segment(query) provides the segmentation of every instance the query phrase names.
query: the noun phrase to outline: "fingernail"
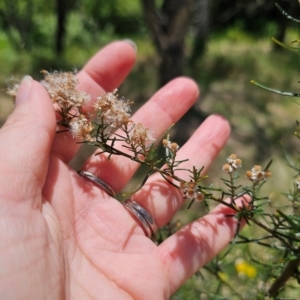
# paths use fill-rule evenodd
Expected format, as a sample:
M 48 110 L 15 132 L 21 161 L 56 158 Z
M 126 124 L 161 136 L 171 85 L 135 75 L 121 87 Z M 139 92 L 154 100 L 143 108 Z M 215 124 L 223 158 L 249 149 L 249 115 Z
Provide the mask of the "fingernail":
M 33 80 L 31 76 L 26 75 L 22 80 L 19 88 L 18 91 L 15 103 L 18 105 L 25 101 L 28 97 L 30 93 L 32 85 L 32 82 Z
M 138 49 L 136 43 L 134 42 L 130 39 L 125 39 L 124 42 L 128 43 L 135 51 L 136 53 Z

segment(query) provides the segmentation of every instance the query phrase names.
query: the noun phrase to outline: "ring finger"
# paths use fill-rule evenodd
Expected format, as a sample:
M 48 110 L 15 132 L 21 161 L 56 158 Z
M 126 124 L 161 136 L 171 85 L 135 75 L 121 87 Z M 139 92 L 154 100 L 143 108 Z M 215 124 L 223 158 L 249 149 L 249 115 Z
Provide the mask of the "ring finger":
M 212 115 L 204 121 L 201 125 L 189 140 L 178 152 L 175 159 L 178 161 L 189 159 L 180 165 L 180 169 L 192 170 L 194 166 L 198 169 L 204 167 L 201 175 L 204 175 L 212 162 L 216 157 L 225 144 L 229 136 L 230 130 L 228 122 L 222 117 L 216 115 Z M 174 215 L 182 205 L 184 201 L 182 193 L 162 178 L 160 174 L 156 174 L 151 176 L 143 188 L 130 198 L 140 204 L 154 219 L 158 227 L 162 227 L 171 220 Z M 175 175 L 186 181 L 190 180 L 190 172 L 183 170 L 175 172 Z

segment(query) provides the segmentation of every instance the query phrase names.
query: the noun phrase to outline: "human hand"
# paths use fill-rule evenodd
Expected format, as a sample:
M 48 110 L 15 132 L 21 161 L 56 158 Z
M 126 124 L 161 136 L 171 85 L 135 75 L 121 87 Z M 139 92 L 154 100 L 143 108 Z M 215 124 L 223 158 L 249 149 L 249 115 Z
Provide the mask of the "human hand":
M 55 135 L 56 125 L 55 114 L 48 94 L 40 84 L 26 77 L 19 90 L 14 111 L 0 131 L 1 172 L 0 181 L 0 299 L 168 299 L 186 280 L 227 245 L 236 232 L 237 220 L 225 216 L 234 213 L 230 208 L 220 205 L 207 215 L 185 226 L 158 246 L 145 235 L 141 227 L 119 201 L 112 198 L 101 189 L 85 178 L 79 176 L 68 164 L 80 147 L 68 133 Z M 155 94 L 133 117 L 135 123 L 141 123 L 150 130 L 154 137 L 158 137 L 184 114 L 198 97 L 198 86 L 190 79 L 178 78 L 169 83 Z M 95 55 L 79 74 L 79 88 L 96 97 L 119 86 L 128 74 L 134 63 L 135 52 L 128 42 L 121 41 L 110 44 Z M 188 168 L 205 166 L 204 173 L 224 145 L 230 133 L 229 124 L 221 116 L 212 115 L 202 124 L 186 144 L 178 150 L 178 160 L 189 158 L 182 166 Z M 184 201 L 180 192 L 159 176 L 153 175 L 142 189 L 131 197 L 146 209 L 155 220 L 159 228 L 170 221 Z M 138 164 L 120 156 L 113 156 L 108 161 L 106 154 L 88 158 L 82 169 L 90 172 L 102 179 L 118 193 L 138 169 Z M 177 172 L 181 177 L 188 180 L 188 174 Z

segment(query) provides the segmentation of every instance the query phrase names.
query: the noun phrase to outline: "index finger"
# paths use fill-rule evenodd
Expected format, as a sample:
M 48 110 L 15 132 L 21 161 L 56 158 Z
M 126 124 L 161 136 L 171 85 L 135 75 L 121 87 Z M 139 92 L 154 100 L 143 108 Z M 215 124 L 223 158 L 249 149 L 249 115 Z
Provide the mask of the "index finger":
M 108 91 L 111 91 L 120 85 L 130 72 L 134 64 L 136 55 L 136 50 L 133 43 L 127 40 L 119 41 L 109 44 L 102 49 L 93 57 L 90 60 L 79 73 L 78 76 L 79 82 L 78 89 L 86 92 L 92 97 L 91 102 L 104 93 Z M 76 140 L 68 132 L 56 135 L 53 143 L 52 152 L 67 164 L 74 156 L 80 147 Z M 87 111 L 91 105 L 91 104 L 87 106 Z

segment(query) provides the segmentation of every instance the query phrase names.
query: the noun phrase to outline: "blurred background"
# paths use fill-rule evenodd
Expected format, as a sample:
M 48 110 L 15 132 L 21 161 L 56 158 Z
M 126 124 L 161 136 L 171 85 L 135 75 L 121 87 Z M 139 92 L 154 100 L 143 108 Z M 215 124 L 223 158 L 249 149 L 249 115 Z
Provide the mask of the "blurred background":
M 70 71 L 75 67 L 80 69 L 94 53 L 104 45 L 117 39 L 131 39 L 138 45 L 137 62 L 132 72 L 120 88 L 120 94 L 134 101 L 133 111 L 141 106 L 160 87 L 174 78 L 181 75 L 190 76 L 198 82 L 202 94 L 194 106 L 171 131 L 171 139 L 182 145 L 207 116 L 213 113 L 221 114 L 228 119 L 232 127 L 232 135 L 226 147 L 217 160 L 212 166 L 207 183 L 220 184 L 221 169 L 227 157 L 232 153 L 236 153 L 243 161 L 244 170 L 249 169 L 255 164 L 266 165 L 271 158 L 274 160 L 271 170 L 273 174 L 269 187 L 265 189 L 265 193 L 273 195 L 274 201 L 279 201 L 280 193 L 292 187 L 294 173 L 288 166 L 287 156 L 297 158 L 299 143 L 293 135 L 295 130 L 299 107 L 295 99 L 270 93 L 251 84 L 249 80 L 254 79 L 262 84 L 284 91 L 299 91 L 298 65 L 299 61 L 298 53 L 280 47 L 271 41 L 271 36 L 288 43 L 299 38 L 299 25 L 285 17 L 275 6 L 275 1 L 267 0 L 246 1 L 240 0 L 126 0 L 0 0 L 0 89 L 5 89 L 7 80 L 11 78 L 21 79 L 25 74 L 30 74 L 36 79 L 41 79 L 40 69 Z M 193 282 L 182 295 L 180 290 L 173 299 L 215 299 L 200 293 Z M 12 100 L 0 91 L 0 127 L 14 107 Z M 298 0 L 279 0 L 278 4 L 288 13 L 296 18 L 300 18 L 300 9 Z M 93 151 L 84 149 L 70 164 L 78 170 L 83 161 Z M 191 219 L 203 214 L 203 206 L 193 209 L 187 218 L 185 212 L 180 215 L 181 220 Z

